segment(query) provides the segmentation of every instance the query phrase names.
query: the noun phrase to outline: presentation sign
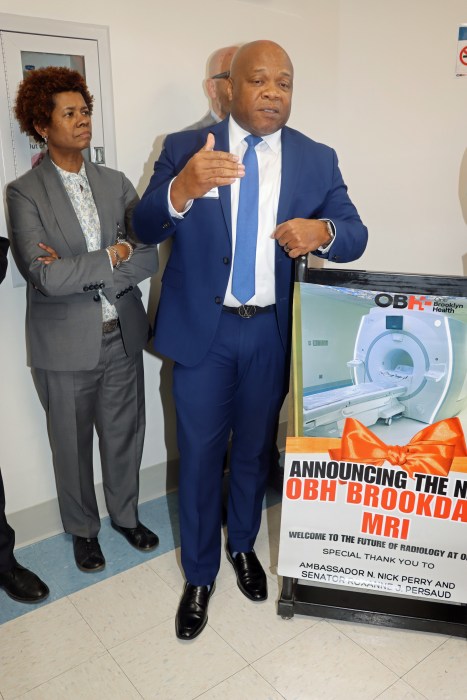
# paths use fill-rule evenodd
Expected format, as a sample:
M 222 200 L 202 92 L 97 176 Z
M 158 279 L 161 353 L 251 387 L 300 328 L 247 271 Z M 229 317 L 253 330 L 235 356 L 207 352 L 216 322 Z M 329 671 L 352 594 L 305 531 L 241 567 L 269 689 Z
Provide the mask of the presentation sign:
M 386 290 L 303 283 L 295 285 L 293 357 L 295 436 L 287 439 L 284 481 L 280 549 L 278 570 L 281 575 L 307 582 L 456 603 L 467 603 L 467 450 L 464 432 L 467 425 L 467 297 L 405 293 L 402 279 L 400 293 Z

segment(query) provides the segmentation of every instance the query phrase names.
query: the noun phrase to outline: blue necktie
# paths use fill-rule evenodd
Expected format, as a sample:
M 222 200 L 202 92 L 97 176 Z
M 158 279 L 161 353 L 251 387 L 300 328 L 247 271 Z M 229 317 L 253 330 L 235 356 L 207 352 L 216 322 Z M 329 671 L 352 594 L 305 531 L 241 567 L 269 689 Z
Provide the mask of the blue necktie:
M 239 202 L 238 207 L 233 275 L 232 280 L 232 293 L 243 305 L 255 295 L 255 270 L 258 224 L 259 178 L 257 157 L 255 149 L 256 145 L 262 141 L 261 137 L 250 135 L 245 138 L 248 146 L 243 159 L 245 167 L 245 175 L 240 181 Z

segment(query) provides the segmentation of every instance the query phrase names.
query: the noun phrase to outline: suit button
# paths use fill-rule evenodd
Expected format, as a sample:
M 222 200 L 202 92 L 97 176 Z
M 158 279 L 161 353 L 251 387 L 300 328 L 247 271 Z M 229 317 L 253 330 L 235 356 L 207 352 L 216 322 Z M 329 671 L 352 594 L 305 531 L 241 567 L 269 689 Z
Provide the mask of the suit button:
M 130 285 L 128 289 L 130 291 L 132 291 L 134 287 L 132 286 L 134 285 Z
M 170 227 L 170 222 L 164 222 L 162 226 L 163 229 L 166 229 Z
M 118 299 L 123 295 L 121 293 L 117 293 L 116 296 L 117 300 Z
M 85 292 L 89 291 L 89 286 L 85 285 L 83 288 L 84 293 Z
M 224 257 L 223 259 L 223 263 L 227 265 L 228 265 L 230 261 L 228 257 Z
M 100 301 L 100 297 L 99 294 L 95 294 L 93 297 L 93 299 L 95 302 L 99 302 Z
M 221 304 L 222 302 L 222 301 L 221 297 L 217 296 L 215 298 L 215 303 L 217 304 Z

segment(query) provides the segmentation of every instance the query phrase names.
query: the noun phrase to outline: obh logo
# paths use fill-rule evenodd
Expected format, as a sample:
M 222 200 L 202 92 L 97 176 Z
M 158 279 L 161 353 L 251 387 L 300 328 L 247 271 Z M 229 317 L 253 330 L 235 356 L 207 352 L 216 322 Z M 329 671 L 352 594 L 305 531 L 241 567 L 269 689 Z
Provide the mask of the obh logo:
M 414 309 L 422 311 L 432 306 L 432 301 L 427 300 L 425 296 L 419 296 L 398 294 L 392 295 L 385 293 L 375 295 L 375 304 L 380 307 L 385 308 L 392 307 L 396 309 L 405 309 L 414 310 Z

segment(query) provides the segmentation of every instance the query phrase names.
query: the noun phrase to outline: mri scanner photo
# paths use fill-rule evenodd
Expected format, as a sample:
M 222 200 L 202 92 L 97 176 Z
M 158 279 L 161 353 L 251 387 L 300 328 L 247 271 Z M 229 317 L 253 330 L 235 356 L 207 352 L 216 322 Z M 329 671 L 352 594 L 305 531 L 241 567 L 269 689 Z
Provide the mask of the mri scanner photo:
M 404 309 L 372 308 L 361 320 L 355 341 L 353 356 L 347 362 L 351 380 L 351 385 L 307 395 L 303 399 L 303 432 L 304 436 L 341 437 L 346 417 L 353 417 L 368 427 L 377 424 L 391 425 L 394 419 L 404 418 L 428 424 L 457 415 L 467 404 L 467 324 L 446 314 Z

